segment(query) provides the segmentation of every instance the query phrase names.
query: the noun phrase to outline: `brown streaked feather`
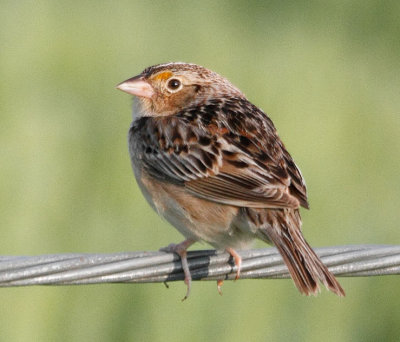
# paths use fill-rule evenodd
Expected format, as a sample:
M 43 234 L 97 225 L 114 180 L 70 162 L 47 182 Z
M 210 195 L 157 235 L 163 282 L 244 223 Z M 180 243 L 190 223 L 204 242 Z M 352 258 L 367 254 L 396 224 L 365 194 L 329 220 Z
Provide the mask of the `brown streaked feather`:
M 259 209 L 245 208 L 244 212 L 248 219 L 259 228 L 257 231 L 258 237 L 266 241 L 272 242 L 278 249 L 285 263 L 296 286 L 302 294 L 313 295 L 317 294 L 320 290 L 318 281 L 320 281 L 331 291 L 340 296 L 344 296 L 345 292 L 334 276 L 322 262 L 303 237 L 301 231 L 301 221 L 298 209 Z
M 132 127 L 134 140 L 131 144 L 135 154 L 139 155 L 147 171 L 155 178 L 183 185 L 194 195 L 221 203 L 242 206 L 266 208 L 297 208 L 300 204 L 307 208 L 306 191 L 304 182 L 299 171 L 281 142 L 272 123 L 264 113 L 243 98 L 232 98 L 218 101 L 212 100 L 202 106 L 186 110 L 170 117 L 144 117 L 136 121 Z
M 267 208 L 281 208 L 283 207 L 298 208 L 299 204 L 298 200 L 283 189 L 276 187 L 266 188 L 260 191 L 242 177 L 221 173 L 216 176 L 212 177 L 203 178 L 191 181 L 185 183 L 185 187 L 194 194 L 200 197 L 217 202 L 242 207 Z

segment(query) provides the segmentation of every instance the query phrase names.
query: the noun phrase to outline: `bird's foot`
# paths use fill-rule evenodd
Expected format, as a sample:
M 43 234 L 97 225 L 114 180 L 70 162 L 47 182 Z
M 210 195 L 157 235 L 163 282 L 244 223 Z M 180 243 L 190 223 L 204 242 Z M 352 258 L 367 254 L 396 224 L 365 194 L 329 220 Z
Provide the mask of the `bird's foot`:
M 231 255 L 234 261 L 234 263 L 236 267 L 236 273 L 235 280 L 238 280 L 240 276 L 241 267 L 242 261 L 241 257 L 234 249 L 230 248 L 226 248 L 225 250 Z
M 240 277 L 240 273 L 242 260 L 240 256 L 234 249 L 230 248 L 226 248 L 226 252 L 228 252 L 232 257 L 234 261 L 234 263 L 237 269 L 236 270 L 235 282 Z M 218 281 L 217 279 L 217 289 L 219 294 L 222 295 L 222 286 L 224 282 L 224 280 L 223 279 L 219 279 Z
M 189 296 L 191 288 L 191 284 L 192 280 L 187 260 L 187 250 L 195 241 L 188 239 L 178 244 L 171 244 L 166 247 L 160 249 L 160 251 L 169 252 L 177 254 L 181 259 L 182 268 L 184 273 L 184 282 L 187 286 L 187 290 L 186 294 L 182 300 L 182 301 L 186 300 Z
M 224 282 L 224 280 L 223 279 L 219 279 L 218 281 L 217 279 L 217 288 L 218 292 L 222 297 L 223 292 L 222 294 L 222 286 Z

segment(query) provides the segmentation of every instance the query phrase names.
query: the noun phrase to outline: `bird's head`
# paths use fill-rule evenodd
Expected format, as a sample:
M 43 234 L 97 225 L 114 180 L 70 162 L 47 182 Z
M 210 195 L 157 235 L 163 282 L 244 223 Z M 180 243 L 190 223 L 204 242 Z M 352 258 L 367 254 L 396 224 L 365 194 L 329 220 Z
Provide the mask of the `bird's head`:
M 232 96 L 243 97 L 244 95 L 235 87 L 231 83 L 221 76 L 203 67 L 194 64 L 182 63 L 167 63 L 153 66 L 145 69 L 142 73 L 119 84 L 117 88 L 123 91 L 138 97 L 136 114 L 140 116 L 165 116 L 172 115 L 186 108 L 203 104 L 213 98 L 220 98 L 228 96 Z

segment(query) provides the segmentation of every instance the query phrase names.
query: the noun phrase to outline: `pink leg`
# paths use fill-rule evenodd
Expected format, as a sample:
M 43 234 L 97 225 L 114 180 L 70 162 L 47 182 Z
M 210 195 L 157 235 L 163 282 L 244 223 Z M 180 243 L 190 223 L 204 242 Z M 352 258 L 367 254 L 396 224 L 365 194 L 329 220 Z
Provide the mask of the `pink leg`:
M 190 293 L 191 285 L 192 278 L 191 277 L 190 271 L 187 260 L 187 250 L 191 245 L 195 243 L 195 241 L 188 239 L 178 244 L 171 244 L 168 246 L 159 250 L 169 252 L 175 253 L 179 255 L 181 259 L 182 268 L 184 273 L 184 281 L 187 286 L 187 291 L 185 296 L 182 300 L 182 301 L 188 298 Z
M 240 256 L 234 249 L 230 248 L 226 248 L 226 251 L 233 257 L 235 265 L 237 268 L 235 280 L 238 280 L 240 276 L 240 273 L 242 260 Z
M 236 268 L 237 267 L 235 280 L 239 279 L 240 275 L 241 266 L 242 260 L 240 256 L 234 249 L 230 248 L 226 248 L 225 250 L 233 257 Z M 221 280 L 217 280 L 217 289 L 219 294 L 222 295 L 222 291 L 221 287 L 222 287 L 224 280 L 220 279 Z

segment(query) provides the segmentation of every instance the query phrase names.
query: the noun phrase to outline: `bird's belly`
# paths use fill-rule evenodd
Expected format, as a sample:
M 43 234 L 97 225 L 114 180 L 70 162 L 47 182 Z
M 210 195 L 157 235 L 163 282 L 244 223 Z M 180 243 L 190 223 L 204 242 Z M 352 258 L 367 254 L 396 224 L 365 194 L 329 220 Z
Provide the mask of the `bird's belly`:
M 216 203 L 196 197 L 189 193 L 183 186 L 162 182 L 149 177 L 142 173 L 141 177 L 137 177 L 138 183 L 145 197 L 154 210 L 171 224 L 184 236 L 195 241 L 204 241 L 219 249 L 228 247 L 242 249 L 247 247 L 251 242 L 255 236 L 247 231 L 240 230 L 235 223 L 239 212 L 239 208 L 232 206 Z

